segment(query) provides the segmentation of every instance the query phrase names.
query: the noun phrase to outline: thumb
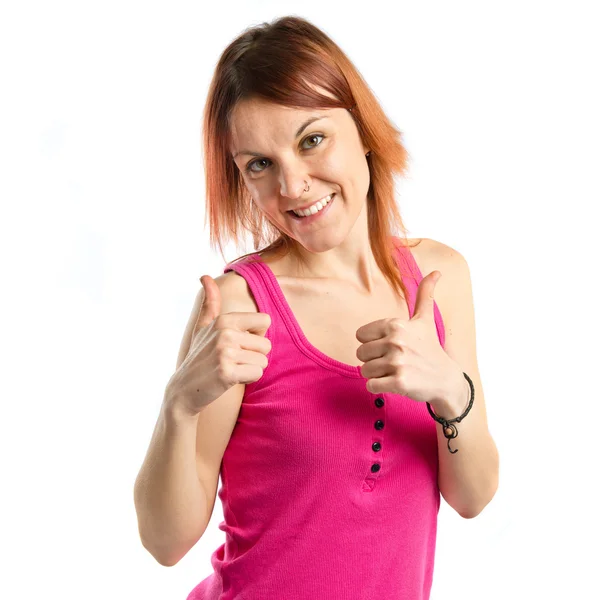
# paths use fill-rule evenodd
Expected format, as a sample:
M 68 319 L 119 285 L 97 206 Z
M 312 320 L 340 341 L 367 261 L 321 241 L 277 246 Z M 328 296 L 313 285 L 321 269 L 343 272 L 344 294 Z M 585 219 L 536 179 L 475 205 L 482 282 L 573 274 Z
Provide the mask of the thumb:
M 205 294 L 204 299 L 196 324 L 196 328 L 208 326 L 221 312 L 221 296 L 219 288 L 213 278 L 208 275 L 204 275 L 199 279 L 204 289 Z
M 427 276 L 423 278 L 418 287 L 413 318 L 433 318 L 433 309 L 435 288 L 438 281 L 442 275 L 441 272 L 436 270 L 431 272 Z

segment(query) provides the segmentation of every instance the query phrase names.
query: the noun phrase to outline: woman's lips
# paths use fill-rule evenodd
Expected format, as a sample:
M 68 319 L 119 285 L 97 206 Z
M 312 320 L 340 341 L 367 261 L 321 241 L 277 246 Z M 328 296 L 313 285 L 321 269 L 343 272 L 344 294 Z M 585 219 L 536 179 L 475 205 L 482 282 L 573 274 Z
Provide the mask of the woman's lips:
M 296 215 L 293 211 L 287 211 L 293 219 L 299 222 L 307 222 L 306 224 L 316 220 L 320 217 L 325 215 L 325 214 L 333 203 L 336 197 L 336 193 L 332 193 L 331 198 L 326 206 L 319 211 L 312 215 L 304 217 L 300 217 Z

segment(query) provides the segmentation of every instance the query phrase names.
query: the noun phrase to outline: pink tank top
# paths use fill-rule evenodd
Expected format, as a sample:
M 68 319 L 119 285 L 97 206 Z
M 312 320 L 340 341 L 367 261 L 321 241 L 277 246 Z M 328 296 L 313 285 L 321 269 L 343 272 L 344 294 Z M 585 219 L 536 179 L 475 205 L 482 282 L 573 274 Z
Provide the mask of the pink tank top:
M 440 496 L 438 485 L 437 423 L 429 415 L 426 404 L 395 393 L 369 393 L 359 367 L 339 362 L 312 346 L 301 330 L 270 267 L 254 254 L 224 268 L 224 273 L 233 270 L 245 278 L 261 313 L 269 313 L 272 323 L 266 334 L 273 345 L 261 380 L 247 384 L 239 415 L 221 464 L 221 487 L 218 493 L 222 503 L 224 520 L 218 526 L 225 534 L 225 541 L 210 557 L 214 572 L 191 591 L 186 600 L 428 600 L 432 583 Z M 394 253 L 409 294 L 409 314 L 413 317 L 417 286 L 423 277 L 410 250 L 400 245 Z M 440 310 L 434 302 L 434 316 L 441 347 L 446 342 Z

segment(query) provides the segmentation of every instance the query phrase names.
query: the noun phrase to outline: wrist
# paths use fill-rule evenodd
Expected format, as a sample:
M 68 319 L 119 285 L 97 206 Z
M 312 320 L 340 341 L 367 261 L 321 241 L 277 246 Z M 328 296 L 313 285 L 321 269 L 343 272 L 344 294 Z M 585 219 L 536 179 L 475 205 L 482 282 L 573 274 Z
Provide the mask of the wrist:
M 437 416 L 443 419 L 448 420 L 454 419 L 462 415 L 466 410 L 469 404 L 470 398 L 470 387 L 461 370 L 460 375 L 460 382 L 443 398 L 435 403 L 431 403 L 432 408 Z
M 199 413 L 190 411 L 181 400 L 171 397 L 165 397 L 162 406 L 162 411 L 165 418 L 170 422 L 177 424 L 197 421 Z

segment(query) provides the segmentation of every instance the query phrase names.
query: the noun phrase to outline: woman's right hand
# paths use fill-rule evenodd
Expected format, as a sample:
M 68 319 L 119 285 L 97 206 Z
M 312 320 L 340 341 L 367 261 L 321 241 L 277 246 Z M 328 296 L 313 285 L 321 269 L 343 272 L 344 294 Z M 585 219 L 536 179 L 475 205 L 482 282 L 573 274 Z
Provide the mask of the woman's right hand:
M 235 312 L 221 314 L 221 297 L 219 288 L 212 277 L 205 275 L 200 278 L 205 293 L 203 303 L 193 331 L 191 344 L 187 356 L 168 382 L 165 394 L 165 401 L 192 416 L 196 414 L 236 384 L 254 382 L 261 378 L 268 363 L 266 355 L 271 349 L 271 341 L 264 336 L 271 323 L 270 315 L 265 313 Z

